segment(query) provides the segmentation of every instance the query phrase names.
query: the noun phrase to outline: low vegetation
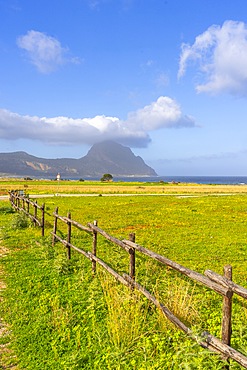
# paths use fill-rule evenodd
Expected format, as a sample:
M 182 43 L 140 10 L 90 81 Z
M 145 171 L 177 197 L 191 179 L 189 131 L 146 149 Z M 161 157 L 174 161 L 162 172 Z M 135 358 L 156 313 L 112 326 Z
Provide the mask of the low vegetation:
M 33 180 L 0 178 L 0 195 L 5 195 L 12 190 L 21 190 L 30 195 L 39 194 L 49 194 L 53 196 L 59 194 L 93 194 L 97 195 L 102 194 L 158 194 L 162 195 L 167 194 L 182 194 L 191 195 L 196 193 L 205 195 L 214 193 L 217 194 L 247 194 L 247 185 L 226 185 L 204 184 L 173 183 L 169 183 L 162 181 L 151 182 L 147 180 L 146 182 L 123 182 L 113 178 L 113 181 L 92 181 L 81 179 L 77 181 L 73 180 L 63 180 L 59 181 L 55 180 Z
M 39 229 L 34 227 L 23 215 L 13 213 L 7 200 L 0 201 L 0 243 L 3 251 L 1 261 L 1 280 L 6 286 L 1 292 L 1 325 L 6 327 L 1 338 L 1 345 L 3 349 L 2 368 L 15 365 L 17 369 L 117 369 L 121 370 L 198 369 L 224 369 L 225 363 L 216 355 L 204 350 L 169 323 L 155 307 L 137 292 L 132 292 L 118 283 L 98 266 L 95 278 L 91 273 L 91 263 L 82 256 L 73 251 L 71 261 L 66 260 L 66 250 L 58 243 L 52 249 L 50 235 L 53 220 L 52 213 L 58 205 L 60 214 L 65 215 L 70 211 L 73 219 L 83 224 L 97 220 L 100 227 L 119 239 L 128 238 L 129 233 L 136 232 L 136 242 L 171 259 L 199 272 L 210 269 L 221 274 L 225 264 L 233 265 L 233 280 L 246 287 L 247 268 L 246 263 L 247 241 L 247 199 L 245 194 L 220 195 L 198 192 L 198 186 L 190 186 L 190 195 L 150 196 L 108 197 L 104 196 L 86 197 L 46 197 L 46 224 L 45 237 L 41 238 Z M 136 253 L 137 281 L 142 284 L 198 334 L 205 330 L 220 338 L 222 298 L 218 295 L 163 266 Z M 232 346 L 247 355 L 247 306 L 243 299 L 235 297 L 233 308 L 233 325 Z M 120 273 L 128 272 L 128 258 L 124 252 L 99 237 L 99 256 Z M 91 238 L 74 228 L 72 234 L 74 244 L 86 250 L 91 250 Z M 168 186 L 172 190 L 172 185 L 157 184 L 148 186 L 150 193 L 155 193 L 155 188 Z M 42 183 L 40 187 L 36 186 L 32 191 L 49 192 Z M 120 186 L 137 191 L 137 184 L 124 184 Z M 59 225 L 60 234 L 65 235 L 67 229 Z M 239 365 L 233 362 L 230 369 L 241 369 Z M 8 185 L 18 188 L 22 183 Z M 112 191 L 119 185 L 110 184 Z

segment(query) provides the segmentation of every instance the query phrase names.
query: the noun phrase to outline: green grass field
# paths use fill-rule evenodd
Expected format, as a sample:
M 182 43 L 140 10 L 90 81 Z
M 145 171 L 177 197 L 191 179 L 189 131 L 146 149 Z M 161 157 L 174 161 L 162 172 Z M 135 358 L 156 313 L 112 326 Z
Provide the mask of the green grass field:
M 215 187 L 204 190 L 196 185 L 178 187 L 168 185 L 167 196 L 148 195 L 124 196 L 104 196 L 76 197 L 53 196 L 44 200 L 46 206 L 46 222 L 45 237 L 41 238 L 41 231 L 30 224 L 21 225 L 19 216 L 11 211 L 8 201 L 0 201 L 0 239 L 1 251 L 0 268 L 2 285 L 1 296 L 1 319 L 4 324 L 1 340 L 3 355 L 0 363 L 3 369 L 16 363 L 16 369 L 134 369 L 138 370 L 181 369 L 223 369 L 225 364 L 218 356 L 204 350 L 169 323 L 153 305 L 137 292 L 132 293 L 104 272 L 101 268 L 97 266 L 97 275 L 93 278 L 91 272 L 91 262 L 72 250 L 72 260 L 66 260 L 66 250 L 59 242 L 52 248 L 50 235 L 53 225 L 53 212 L 58 205 L 61 216 L 71 212 L 73 219 L 85 225 L 97 219 L 100 228 L 120 239 L 127 239 L 129 234 L 135 231 L 137 243 L 187 267 L 199 272 L 209 269 L 222 274 L 224 265 L 229 264 L 233 265 L 233 281 L 247 288 L 247 266 L 246 262 L 247 246 L 247 195 L 245 187 L 236 187 L 232 191 Z M 220 338 L 222 297 L 148 258 L 137 253 L 136 257 L 137 281 L 146 287 L 198 334 L 205 330 Z M 247 306 L 243 299 L 234 296 L 232 346 L 247 355 Z M 98 245 L 98 256 L 120 273 L 128 272 L 128 256 L 117 247 L 99 236 Z M 90 236 L 72 228 L 72 243 L 90 252 L 92 242 Z M 136 184 L 121 184 L 127 188 L 126 193 L 144 191 Z M 39 189 L 36 184 L 33 193 L 50 193 L 42 182 Z M 109 193 L 122 192 L 115 184 L 107 184 Z M 66 226 L 59 223 L 59 233 L 66 236 Z M 157 183 L 153 187 L 149 184 L 149 193 L 156 193 Z M 241 369 L 241 365 L 231 362 L 231 369 Z M 20 188 L 21 182 L 7 185 Z M 96 184 L 92 184 L 92 193 L 95 193 Z M 79 189 L 70 189 L 76 194 Z M 39 205 L 44 201 L 38 198 Z M 91 191 L 88 183 L 87 192 Z M 6 184 L 1 186 L 6 189 Z

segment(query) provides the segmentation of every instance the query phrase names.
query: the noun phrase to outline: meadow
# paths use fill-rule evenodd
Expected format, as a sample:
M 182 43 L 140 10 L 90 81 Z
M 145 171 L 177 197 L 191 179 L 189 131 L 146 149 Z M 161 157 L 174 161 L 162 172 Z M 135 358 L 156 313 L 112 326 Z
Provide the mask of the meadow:
M 246 263 L 247 243 L 247 186 L 195 185 L 191 184 L 129 183 L 63 182 L 59 183 L 42 181 L 11 181 L 6 179 L 0 182 L 1 195 L 12 189 L 24 189 L 31 194 L 51 194 L 44 199 L 46 207 L 46 221 L 45 238 L 40 237 L 40 231 L 21 215 L 14 213 L 7 199 L 0 201 L 0 238 L 1 252 L 0 267 L 2 287 L 1 294 L 1 311 L 2 329 L 1 344 L 3 355 L 0 364 L 4 367 L 15 364 L 17 369 L 134 369 L 138 370 L 181 369 L 224 369 L 225 363 L 220 357 L 202 348 L 169 323 L 153 305 L 137 292 L 132 292 L 118 283 L 98 266 L 94 278 L 91 272 L 91 262 L 72 250 L 72 259 L 67 261 L 65 248 L 58 243 L 52 249 L 51 236 L 54 209 L 59 206 L 59 214 L 66 216 L 70 211 L 73 219 L 84 225 L 97 219 L 98 226 L 119 239 L 127 239 L 130 232 L 135 232 L 137 243 L 187 267 L 202 273 L 208 268 L 222 275 L 224 265 L 233 265 L 233 281 L 247 288 L 247 267 Z M 136 279 L 153 293 L 173 312 L 197 333 L 207 330 L 214 335 L 220 337 L 222 297 L 167 268 L 137 253 Z M 243 299 L 234 296 L 232 346 L 247 355 L 247 306 Z M 128 272 L 128 257 L 117 247 L 99 237 L 98 255 L 120 273 Z M 91 238 L 76 229 L 72 229 L 73 243 L 86 250 L 91 250 Z M 66 227 L 58 225 L 62 236 L 66 234 Z M 231 369 L 240 369 L 241 365 L 231 362 Z M 89 194 L 96 196 L 75 196 L 80 193 Z M 63 197 L 62 193 L 75 195 Z M 121 194 L 133 194 L 128 196 L 116 196 Z
M 197 193 L 204 194 L 214 193 L 219 194 L 234 194 L 238 193 L 243 194 L 247 194 L 247 185 L 228 185 L 206 184 L 174 183 L 166 183 L 162 181 L 151 182 L 147 181 L 139 182 L 123 182 L 118 180 L 111 182 L 90 181 L 88 180 L 83 181 L 67 180 L 55 181 L 57 180 L 33 180 L 0 178 L 0 196 L 7 194 L 8 191 L 20 189 L 31 195 L 36 194 L 88 194 L 169 194 L 193 194 Z

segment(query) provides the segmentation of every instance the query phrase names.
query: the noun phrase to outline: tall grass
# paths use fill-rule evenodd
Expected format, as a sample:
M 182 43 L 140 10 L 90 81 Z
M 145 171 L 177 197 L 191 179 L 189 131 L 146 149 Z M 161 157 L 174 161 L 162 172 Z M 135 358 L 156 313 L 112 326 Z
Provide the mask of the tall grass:
M 171 312 L 183 322 L 190 327 L 195 326 L 200 322 L 200 315 L 198 309 L 199 303 L 199 299 L 195 292 L 195 285 L 190 281 L 186 281 L 178 277 L 174 276 L 171 278 L 168 273 L 163 281 L 161 279 L 157 279 L 156 284 L 154 288 L 154 293 L 158 300 L 164 304 Z M 173 325 L 168 319 L 164 319 L 164 314 L 160 311 L 159 319 L 159 323 L 163 330 L 167 330 L 167 328 L 174 329 Z
M 109 337 L 113 345 L 121 350 L 124 349 L 128 350 L 135 344 L 142 334 L 147 320 L 148 320 L 148 306 L 144 304 L 141 294 L 137 292 L 134 292 L 124 286 L 117 284 L 110 276 L 105 273 L 101 273 L 100 279 L 107 308 L 107 326 Z

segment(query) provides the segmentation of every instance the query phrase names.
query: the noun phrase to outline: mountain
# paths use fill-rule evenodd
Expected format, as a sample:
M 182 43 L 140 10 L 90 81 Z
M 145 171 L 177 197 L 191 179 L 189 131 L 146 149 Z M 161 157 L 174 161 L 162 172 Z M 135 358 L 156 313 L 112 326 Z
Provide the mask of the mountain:
M 108 173 L 115 177 L 128 176 L 157 176 L 156 172 L 144 162 L 142 158 L 134 155 L 131 149 L 115 142 L 111 141 L 105 141 L 105 142 L 94 144 L 88 152 L 86 156 L 78 159 L 67 158 L 55 159 L 47 159 L 35 157 L 24 152 L 0 153 L 0 174 L 8 176 L 39 177 L 55 178 L 58 172 L 64 178 L 101 177 L 103 174 Z

